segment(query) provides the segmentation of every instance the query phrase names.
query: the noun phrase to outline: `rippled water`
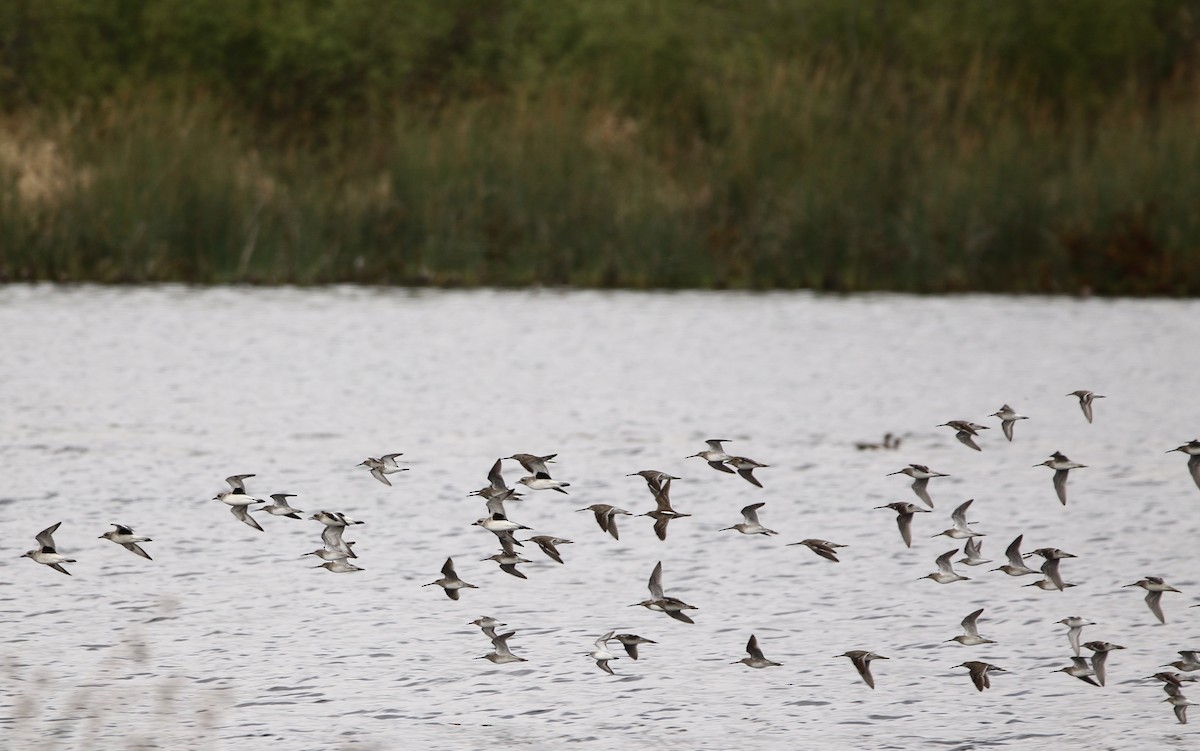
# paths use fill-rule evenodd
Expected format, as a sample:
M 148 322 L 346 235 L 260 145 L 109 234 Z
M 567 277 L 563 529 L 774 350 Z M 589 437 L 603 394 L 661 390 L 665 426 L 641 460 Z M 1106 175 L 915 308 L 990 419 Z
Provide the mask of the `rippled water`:
M 401 747 L 922 748 L 1194 748 L 1199 724 L 1179 726 L 1151 674 L 1179 649 L 1200 648 L 1199 564 L 1200 496 L 1174 446 L 1199 435 L 1194 381 L 1200 369 L 1196 302 L 809 295 L 440 292 L 222 289 L 0 289 L 1 495 L 6 539 L 0 567 L 0 748 L 388 749 Z M 527 545 L 526 582 L 479 561 L 497 549 L 492 534 L 470 525 L 484 509 L 468 492 L 485 484 L 491 462 L 513 452 L 558 453 L 555 477 L 571 482 L 571 496 L 533 491 L 509 515 L 539 532 L 570 538 L 561 567 Z M 1077 553 L 1061 570 L 1078 587 L 1055 593 L 1020 586 L 1033 580 L 960 567 L 973 580 L 944 586 L 920 579 L 952 542 L 930 538 L 967 497 L 993 566 L 1012 537 Z M 353 531 L 364 572 L 339 576 L 312 568 L 318 522 L 264 518 L 265 534 L 237 522 L 214 496 L 226 475 L 252 472 L 251 493 L 295 492 L 298 508 L 340 510 L 368 522 Z M 609 502 L 640 513 L 653 507 L 642 480 L 624 475 L 647 467 L 676 473 L 675 507 L 690 514 L 658 542 L 648 519 L 622 518 L 620 542 L 603 535 L 583 506 Z M 1097 622 L 1083 636 L 1126 645 L 1109 659 L 1109 686 L 1099 689 L 1058 672 L 1071 655 L 1060 619 L 1071 614 Z M 885 476 L 913 461 L 953 475 L 930 485 L 938 509 L 917 519 L 913 549 L 903 547 L 891 513 L 871 507 L 912 497 L 906 478 Z M 772 466 L 758 471 L 764 490 L 687 458 L 709 437 L 732 438 L 729 448 Z M 608 629 L 633 631 L 658 642 L 604 675 L 584 653 Z M 663 560 L 666 591 L 700 607 L 691 626 L 628 604 L 644 599 L 650 569 Z M 39 530 L 62 519 L 58 548 L 76 559 L 72 579 L 18 557 Z M 509 623 L 522 664 L 495 666 L 481 659 L 491 645 L 469 621 L 485 613 Z M 1165 595 L 1166 626 L 1157 625 L 1131 581 L 1157 573 L 1184 592 Z M 1043 459 L 1057 449 L 1090 467 L 1071 473 L 1069 507 L 1057 503 Z M 387 451 L 403 451 L 411 469 L 386 488 L 354 464 Z M 154 537 L 147 562 L 98 537 L 114 521 Z M 958 417 L 994 425 L 975 454 L 935 424 Z M 448 555 L 474 589 L 453 603 L 430 583 Z M 976 648 L 947 643 L 964 615 L 980 606 L 982 633 L 999 643 Z M 719 532 L 755 501 L 776 538 Z M 979 694 L 956 663 L 983 658 L 1010 670 Z M 875 664 L 876 690 L 867 689 L 841 652 L 860 647 L 892 658 Z M 839 565 L 787 544 L 808 536 L 849 544 Z M 781 668 L 754 671 L 736 663 L 751 632 Z M 1009 445 L 989 414 L 1006 401 L 1028 416 Z M 901 451 L 858 452 L 853 445 L 888 431 L 905 434 Z M 1089 426 L 1068 392 L 1083 387 L 1105 394 Z

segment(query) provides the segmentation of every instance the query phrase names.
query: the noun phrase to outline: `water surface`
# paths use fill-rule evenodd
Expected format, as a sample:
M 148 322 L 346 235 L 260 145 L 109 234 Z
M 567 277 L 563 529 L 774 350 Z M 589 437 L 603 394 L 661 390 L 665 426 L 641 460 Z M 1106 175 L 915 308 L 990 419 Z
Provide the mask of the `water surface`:
M 1146 680 L 1175 650 L 1200 647 L 1200 494 L 1172 447 L 1198 435 L 1194 375 L 1200 371 L 1196 302 L 1001 298 L 822 297 L 808 294 L 412 292 L 336 289 L 0 288 L 0 504 L 5 512 L 5 552 L 0 556 L 0 748 L 989 748 L 1195 747 L 1194 727 L 1178 725 L 1157 683 Z M 532 492 L 509 515 L 537 531 L 576 541 L 563 549 L 566 566 L 526 547 L 528 581 L 479 560 L 498 549 L 490 533 L 469 525 L 484 512 L 476 497 L 492 462 L 513 452 L 558 453 L 555 476 L 571 483 L 570 494 Z M 339 510 L 368 522 L 354 531 L 362 573 L 334 576 L 300 555 L 318 546 L 321 525 L 288 519 L 264 519 L 265 534 L 239 523 L 213 497 L 228 474 L 255 473 L 251 493 L 293 492 L 297 508 Z M 641 478 L 624 476 L 648 467 L 679 475 L 672 497 L 681 512 L 664 543 L 652 536 L 650 519 L 622 518 L 620 542 L 600 533 L 591 514 L 574 512 L 592 503 L 611 503 L 639 513 L 653 508 Z M 954 542 L 941 537 L 950 509 L 970 497 L 985 553 L 996 562 L 946 586 L 919 579 Z M 1055 593 L 985 570 L 1003 562 L 1003 547 L 1025 533 L 1026 549 L 1056 545 L 1079 556 L 1062 564 L 1075 588 Z M 1085 639 L 1103 639 L 1127 646 L 1111 658 L 1104 689 L 1052 671 L 1069 663 L 1065 630 L 1053 622 L 1073 614 L 1095 621 Z M 909 462 L 924 463 L 953 476 L 931 485 L 936 512 L 917 519 L 912 550 L 904 548 L 889 512 L 871 508 L 894 500 L 915 500 L 904 478 L 885 476 Z M 771 466 L 757 472 L 765 489 L 690 459 L 708 436 Z M 644 598 L 651 568 L 663 560 L 667 591 L 699 607 L 694 626 L 628 605 Z M 634 631 L 659 643 L 601 673 L 584 654 L 605 630 Z M 78 560 L 70 578 L 18 557 L 37 531 L 61 520 L 59 548 Z M 497 667 L 480 658 L 491 646 L 468 621 L 488 613 L 516 628 L 513 651 L 529 661 Z M 1123 584 L 1161 574 L 1184 593 L 1166 595 L 1166 626 Z M 1069 506 L 1054 497 L 1051 470 L 1032 467 L 1059 449 L 1089 467 L 1071 474 Z M 363 457 L 401 450 L 411 469 L 386 487 L 355 466 Z M 153 537 L 150 563 L 98 537 L 112 521 Z M 933 425 L 958 417 L 994 425 L 976 454 Z M 869 648 L 892 658 L 875 666 L 877 690 L 868 689 L 840 653 Z M 762 519 L 778 538 L 717 531 L 739 521 L 739 508 L 764 500 Z M 948 642 L 966 613 L 985 606 L 980 629 L 995 645 L 964 647 Z M 447 555 L 477 588 L 450 602 L 435 586 Z M 981 658 L 1009 669 L 980 694 L 955 664 Z M 784 544 L 813 536 L 848 544 L 841 564 Z M 751 670 L 735 662 L 751 633 L 783 668 Z M 1030 416 L 1009 445 L 988 415 L 1005 403 Z M 1089 426 L 1068 392 L 1086 387 L 1106 395 Z M 857 452 L 888 430 L 905 436 L 900 451 Z M 510 484 L 522 475 L 515 462 L 505 468 Z

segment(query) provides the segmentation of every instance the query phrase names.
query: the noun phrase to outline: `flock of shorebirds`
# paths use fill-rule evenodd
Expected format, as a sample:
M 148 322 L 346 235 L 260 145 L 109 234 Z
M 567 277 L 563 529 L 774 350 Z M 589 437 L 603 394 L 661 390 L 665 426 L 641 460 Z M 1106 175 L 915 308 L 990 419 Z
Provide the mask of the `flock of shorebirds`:
M 525 579 L 518 565 L 531 562 L 516 551 L 533 542 L 547 557 L 560 564 L 564 562 L 559 548 L 573 541 L 551 535 L 534 535 L 520 541 L 515 534 L 530 528 L 510 520 L 504 503 L 521 499 L 521 493 L 507 485 L 502 474 L 503 461 L 516 461 L 528 474 L 517 481 L 526 488 L 566 494 L 571 484 L 554 479 L 547 466 L 558 456 L 519 453 L 496 460 L 488 474 L 488 484 L 470 494 L 484 499 L 487 513 L 471 524 L 495 534 L 502 550 L 484 559 L 496 562 L 503 573 Z M 1015 577 L 1040 574 L 1042 578 L 1030 585 L 1046 591 L 1061 591 L 1075 585 L 1062 579 L 1061 562 L 1077 556 L 1052 546 L 1022 553 L 1023 535 L 1018 535 L 1006 549 L 1007 564 L 991 569 Z M 942 585 L 970 579 L 954 570 L 955 562 L 971 567 L 990 563 L 981 553 L 982 534 L 972 529 L 967 517 L 973 500 L 966 500 L 951 513 L 951 526 L 934 536 L 964 541 L 963 557 L 955 561 L 956 547 L 936 557 L 937 570 L 923 577 Z M 1082 628 L 1096 624 L 1072 615 L 1057 622 L 1067 627 L 1071 664 L 1058 670 L 1094 686 L 1105 686 L 1108 653 L 1125 647 L 1105 641 L 1081 642 Z M 250 512 L 300 519 L 306 514 L 288 503 L 293 494 L 277 493 L 263 499 L 249 493 L 244 482 L 254 474 L 240 474 L 225 478 L 229 488 L 212 498 L 228 505 L 234 518 L 259 531 L 264 530 Z M 364 524 L 342 513 L 321 510 L 306 518 L 322 523 L 321 547 L 307 553 L 324 561 L 316 567 L 335 573 L 361 572 L 352 542 L 342 538 L 347 527 Z M 922 503 L 894 502 L 875 508 L 894 510 L 902 542 L 911 549 L 913 517 L 934 507 L 928 488 L 931 479 L 949 476 L 919 464 L 912 464 L 891 474 L 912 478 L 911 489 Z M 1181 688 L 1200 677 L 1200 650 L 1180 650 L 1180 659 L 1162 666 L 1175 669 L 1156 673 L 1179 722 L 1186 725 L 1189 702 Z M 643 470 L 627 475 L 644 479 L 656 508 L 640 515 L 653 518 L 656 537 L 665 541 L 670 521 L 691 516 L 674 510 L 670 497 L 671 483 L 680 478 L 658 470 Z M 726 439 L 709 439 L 707 449 L 685 458 L 701 458 L 715 471 L 737 475 L 755 487 L 763 487 L 754 472 L 769 465 L 725 452 Z M 648 578 L 649 598 L 635 604 L 687 624 L 695 623 L 688 612 L 699 608 L 665 593 L 661 560 Z M 638 645 L 657 643 L 636 634 L 608 632 L 599 637 L 587 654 L 601 670 L 615 675 L 610 663 L 619 658 L 608 646 L 616 640 L 630 659 L 638 660 Z M 498 665 L 527 661 L 512 652 L 508 642 L 516 631 L 496 632 L 504 623 L 485 615 L 471 622 L 491 640 L 494 650 L 480 657 Z M 77 562 L 58 552 L 53 537 L 61 521 L 35 535 L 39 547 L 22 555 L 69 576 L 64 564 Z M 1164 592 L 1180 592 L 1158 576 L 1148 576 L 1125 586 L 1145 589 L 1148 608 L 1160 623 L 1166 623 L 1161 601 Z M 1059 501 L 1066 506 L 1068 472 L 1086 467 L 1057 452 L 1037 465 L 1054 469 L 1053 486 Z M 124 525 L 116 524 L 101 536 L 150 561 L 151 557 L 140 544 L 153 541 Z M 619 540 L 618 517 L 634 514 L 610 504 L 594 504 L 578 511 L 593 513 L 601 532 Z M 451 600 L 459 600 L 462 590 L 478 588 L 458 576 L 452 558 L 446 558 L 439 578 L 422 586 L 439 586 Z M 741 509 L 742 522 L 722 529 L 749 535 L 773 536 L 777 533 L 763 525 L 758 514 L 765 504 L 758 501 Z M 376 480 L 390 486 L 389 476 L 409 470 L 396 460 L 403 454 L 393 453 L 361 462 Z M 968 647 L 996 643 L 979 634 L 980 607 L 960 621 L 963 633 L 948 640 Z M 867 686 L 876 687 L 870 663 L 889 658 L 868 650 L 851 650 L 837 656 L 848 658 Z M 972 450 L 982 451 L 976 439 L 989 427 L 964 420 L 951 420 L 939 426 L 954 429 L 957 440 Z M 990 674 L 1005 670 L 985 661 L 969 660 L 954 666 L 966 668 L 977 691 L 990 688 Z M 823 539 L 807 539 L 794 543 L 835 564 L 846 546 Z M 745 648 L 748 656 L 734 662 L 756 669 L 782 665 L 766 658 L 753 633 Z M 1012 442 L 1017 421 L 1028 419 L 1006 404 L 990 416 L 998 418 L 1005 437 Z M 1200 439 L 1170 450 L 1187 454 L 1190 476 L 1200 488 Z M 1106 397 L 1081 389 L 1073 392 L 1088 423 L 1093 422 L 1093 401 Z M 897 450 L 901 440 L 889 433 L 882 443 L 856 443 L 859 450 Z M 1035 556 L 1043 561 L 1033 569 L 1026 561 Z M 1090 658 L 1081 655 L 1081 647 L 1093 652 Z

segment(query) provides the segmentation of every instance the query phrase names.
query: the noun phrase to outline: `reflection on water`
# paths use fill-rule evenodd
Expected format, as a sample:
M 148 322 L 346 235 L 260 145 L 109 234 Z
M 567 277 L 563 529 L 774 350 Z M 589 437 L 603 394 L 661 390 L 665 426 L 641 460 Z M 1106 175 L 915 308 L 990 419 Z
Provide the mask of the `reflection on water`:
M 990 746 L 1081 748 L 1192 747 L 1196 730 L 1178 724 L 1151 674 L 1178 650 L 1200 647 L 1199 571 L 1200 495 L 1174 446 L 1197 436 L 1193 380 L 1200 367 L 1192 302 L 994 298 L 820 297 L 811 295 L 435 292 L 324 290 L 8 288 L 0 290 L 5 408 L 0 414 L 6 553 L 0 557 L 0 727 L 12 748 L 352 748 L 528 746 L 711 748 L 751 747 L 966 748 Z M 470 524 L 485 511 L 475 496 L 497 456 L 558 453 L 553 475 L 570 483 L 570 495 L 534 490 L 508 512 L 534 532 L 569 538 L 560 566 L 527 544 L 522 581 L 481 560 L 497 550 L 494 535 Z M 233 473 L 254 473 L 251 493 L 294 493 L 297 509 L 343 511 L 368 523 L 352 530 L 363 573 L 337 575 L 314 569 L 319 523 L 264 517 L 264 534 L 239 523 L 213 496 Z M 967 498 L 990 565 L 957 568 L 971 580 L 942 586 L 922 578 L 956 541 L 931 536 L 949 526 L 949 511 Z M 603 502 L 641 513 L 653 509 L 640 469 L 670 471 L 678 519 L 662 543 L 648 518 L 622 517 L 618 542 L 577 509 Z M 1079 555 L 1061 565 L 1072 590 L 1044 592 L 992 571 L 1017 533 L 1028 549 L 1055 546 Z M 1104 689 L 1056 672 L 1072 654 L 1059 620 L 1075 614 L 1096 622 L 1083 635 L 1127 646 L 1111 656 Z M 952 475 L 929 486 L 938 509 L 915 518 L 913 549 L 904 548 L 885 502 L 916 501 L 907 478 L 885 476 L 913 461 Z M 689 458 L 710 437 L 730 438 L 729 451 L 761 461 L 762 489 Z M 604 675 L 586 655 L 598 635 L 615 628 L 657 641 Z M 697 606 L 691 626 L 639 607 L 651 569 L 662 560 L 666 592 Z M 38 531 L 60 520 L 59 549 L 77 560 L 70 578 L 20 558 Z M 486 613 L 507 622 L 520 664 L 491 665 L 488 640 L 467 622 Z M 1043 460 L 1056 449 L 1089 467 L 1071 472 L 1069 506 L 1059 505 Z M 1166 593 L 1161 627 L 1129 582 L 1159 574 L 1184 593 Z M 99 537 L 115 521 L 153 538 L 148 562 Z M 447 555 L 477 588 L 454 603 L 432 586 Z M 356 463 L 397 450 L 411 467 L 386 488 Z M 986 423 L 977 454 L 935 425 L 954 418 Z M 981 658 L 1007 668 L 980 694 L 956 663 Z M 982 606 L 980 633 L 998 642 L 970 648 L 951 642 L 964 615 Z M 866 648 L 891 658 L 871 665 L 878 688 L 868 689 L 841 652 Z M 726 531 L 756 501 L 777 538 Z M 752 632 L 778 668 L 751 670 L 737 663 Z M 836 565 L 790 543 L 807 537 L 845 543 Z M 991 414 L 1005 402 L 1027 416 L 1008 444 Z M 1105 393 L 1089 426 L 1071 390 Z M 903 438 L 900 450 L 856 451 L 890 430 Z M 522 471 L 505 462 L 510 485 Z

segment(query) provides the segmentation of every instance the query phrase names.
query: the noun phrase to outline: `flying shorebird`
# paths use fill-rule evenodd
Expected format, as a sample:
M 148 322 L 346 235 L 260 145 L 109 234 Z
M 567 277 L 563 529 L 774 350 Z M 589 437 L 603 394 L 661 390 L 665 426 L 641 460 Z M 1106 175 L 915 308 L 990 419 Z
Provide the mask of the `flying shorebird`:
M 1123 646 L 1103 641 L 1090 641 L 1083 645 L 1094 653 L 1091 659 L 1091 665 L 1097 680 L 1100 686 L 1106 686 L 1105 667 L 1108 653 L 1115 650 L 1124 649 Z
M 470 584 L 460 579 L 455 570 L 452 558 L 448 557 L 441 570 L 443 577 L 422 586 L 431 586 L 436 585 L 442 587 L 449 598 L 453 600 L 458 600 L 460 595 L 459 589 L 470 588 L 478 588 L 476 585 Z
M 796 543 L 790 543 L 789 546 L 798 545 L 803 545 L 819 556 L 836 563 L 840 561 L 837 555 L 836 549 L 846 547 L 846 545 L 830 542 L 825 540 L 809 538 Z
M 665 481 L 670 480 L 679 480 L 681 478 L 670 475 L 668 473 L 656 470 L 643 470 L 625 475 L 628 477 L 637 476 L 643 477 L 653 494 L 657 494 L 658 490 Z
M 570 487 L 570 483 L 564 482 L 541 476 L 528 476 L 517 479 L 519 483 L 524 485 L 532 490 L 553 490 L 565 494 L 569 494 L 562 488 Z
M 312 520 L 316 520 L 329 527 L 344 527 L 365 524 L 365 522 L 359 521 L 339 512 L 329 512 L 322 510 L 309 517 Z
M 1040 548 L 1025 554 L 1025 558 L 1037 555 L 1045 558 L 1040 570 L 1046 580 L 1052 584 L 1054 589 L 1063 590 L 1066 586 L 1059 572 L 1059 564 L 1062 559 L 1078 557 L 1073 554 L 1068 553 L 1057 548 Z M 1048 587 L 1041 587 L 1047 590 Z
M 527 579 L 526 575 L 516 568 L 517 564 L 522 563 L 531 563 L 531 561 L 522 557 L 516 553 L 509 538 L 500 537 L 500 540 L 503 548 L 502 552 L 495 554 L 481 560 L 486 561 L 490 560 L 496 562 L 502 571 L 518 578 Z
M 781 666 L 781 663 L 776 662 L 766 659 L 757 641 L 756 636 L 752 634 L 747 644 L 746 649 L 749 656 L 733 663 L 734 664 L 744 664 L 752 668 L 764 668 L 774 666 Z
M 1080 656 L 1080 642 L 1082 627 L 1095 624 L 1083 618 L 1076 616 L 1071 616 L 1056 622 L 1067 626 L 1069 642 L 1076 656 Z
M 1015 412 L 1008 404 L 1004 404 L 999 410 L 991 415 L 998 418 L 1002 421 L 1002 429 L 1004 434 L 1010 443 L 1013 439 L 1013 433 L 1014 425 L 1017 420 L 1023 420 L 1029 418 Z
M 71 575 L 69 571 L 62 567 L 61 563 L 73 563 L 77 560 L 67 558 L 57 552 L 53 538 L 53 534 L 62 523 L 58 522 L 37 534 L 35 538 L 39 546 L 38 549 L 28 551 L 19 557 L 28 557 L 36 562 L 50 567 L 66 575 Z
M 726 464 L 733 467 L 741 477 L 757 487 L 763 487 L 757 478 L 754 477 L 752 473 L 754 469 L 761 468 L 765 468 L 769 466 L 748 458 L 739 456 L 731 456 L 726 460 Z
M 609 533 L 613 538 L 619 540 L 619 533 L 616 519 L 617 515 L 632 515 L 630 512 L 607 504 L 594 504 L 591 506 L 577 510 L 578 512 L 587 511 L 593 512 L 597 523 L 602 531 Z
M 1020 549 L 1023 539 L 1023 535 L 1018 535 L 1006 549 L 1005 553 L 1009 563 L 992 570 L 993 571 L 1002 571 L 1010 576 L 1019 576 L 1040 573 L 1024 564 L 1024 557 L 1021 553 Z
M 1197 680 L 1195 676 L 1185 676 L 1175 672 L 1168 671 L 1164 671 L 1154 674 L 1151 678 L 1159 680 L 1163 682 L 1163 690 L 1169 696 L 1183 696 L 1182 685 L 1184 681 L 1193 682 Z
M 1183 650 L 1178 652 L 1182 659 L 1163 665 L 1164 667 L 1170 666 L 1184 672 L 1191 672 L 1200 670 L 1200 658 L 1197 657 L 1198 650 Z M 1187 680 L 1197 680 L 1193 677 L 1188 677 Z
M 658 539 L 665 541 L 669 522 L 674 519 L 686 517 L 691 515 L 678 512 L 673 509 L 670 500 L 670 491 L 672 479 L 668 476 L 660 486 L 648 479 L 647 481 L 654 493 L 656 504 L 655 510 L 639 515 L 654 518 L 655 522 L 653 528 Z
M 1181 687 L 1184 682 L 1190 682 L 1194 683 L 1200 680 L 1200 676 L 1184 675 L 1180 673 L 1171 671 L 1162 671 L 1149 677 L 1159 680 L 1167 684 Z M 1171 693 L 1166 686 L 1164 686 L 1164 691 Z M 1195 654 L 1194 650 L 1188 654 Z
M 968 661 L 955 666 L 956 667 L 965 667 L 969 670 L 971 679 L 978 691 L 982 692 L 986 688 L 990 688 L 990 681 L 989 674 L 992 672 L 1008 672 L 1005 670 L 995 665 L 980 661 Z
M 345 558 L 337 558 L 315 566 L 318 568 L 324 568 L 334 573 L 347 573 L 365 570 L 351 563 Z
M 530 528 L 507 519 L 504 515 L 497 513 L 489 517 L 481 517 L 474 522 L 469 526 L 479 526 L 500 536 L 503 533 L 511 533 L 517 530 Z
M 973 498 L 958 506 L 952 513 L 951 518 L 953 526 L 931 537 L 945 536 L 955 539 L 963 539 L 986 536 L 982 533 L 979 533 L 969 529 L 966 517 L 967 511 L 973 502 Z
M 1078 398 L 1080 405 L 1082 411 L 1089 424 L 1093 422 L 1093 409 L 1092 404 L 1094 399 L 1106 398 L 1106 397 L 1087 390 L 1077 390 L 1066 395 L 1069 396 L 1074 396 Z
M 1165 453 L 1179 452 L 1187 454 L 1189 458 L 1187 466 L 1190 474 L 1195 484 L 1200 488 L 1200 440 L 1193 440 L 1187 443 Z
M 116 528 L 99 536 L 99 539 L 107 539 L 148 560 L 152 560 L 149 554 L 136 543 L 147 542 L 152 541 L 149 537 L 135 536 L 133 528 L 118 524 L 112 524 Z
M 249 511 L 254 512 L 264 511 L 273 516 L 283 516 L 296 519 L 301 519 L 300 514 L 305 512 L 294 508 L 289 505 L 287 498 L 295 497 L 295 494 L 285 493 L 270 494 L 270 497 L 274 502 L 255 509 L 249 509 Z
M 1132 584 L 1124 585 L 1126 587 L 1141 587 L 1147 591 L 1145 601 L 1151 611 L 1161 623 L 1165 624 L 1165 618 L 1161 606 L 1161 600 L 1163 592 L 1180 592 L 1168 584 L 1160 577 L 1148 576 Z
M 964 634 L 956 636 L 946 641 L 953 641 L 965 646 L 973 646 L 985 644 L 993 644 L 997 642 L 983 637 L 979 633 L 977 624 L 979 616 L 984 612 L 984 608 L 979 608 L 965 617 L 961 622 L 961 626 L 964 630 Z
M 487 659 L 494 664 L 504 664 L 527 661 L 526 659 L 514 655 L 511 651 L 508 645 L 507 640 L 515 634 L 515 631 L 510 631 L 503 634 L 490 636 L 494 648 L 493 652 L 479 657 L 482 659 Z
M 609 674 L 616 675 L 608 664 L 611 660 L 620 659 L 607 649 L 607 643 L 614 638 L 614 631 L 610 631 L 595 641 L 595 648 L 592 652 L 586 653 L 590 657 L 595 660 L 598 667 Z
M 404 471 L 408 471 L 408 468 L 398 466 L 394 458 L 404 455 L 401 453 L 390 453 L 377 458 L 369 457 L 357 466 L 364 466 L 368 467 L 372 476 L 385 485 L 391 486 L 391 482 L 385 475 L 392 474 Z
M 650 599 L 635 603 L 629 607 L 642 606 L 652 611 L 663 612 L 675 619 L 692 625 L 694 620 L 681 611 L 697 608 L 688 604 L 677 598 L 665 596 L 662 584 L 662 564 L 660 560 L 653 570 L 648 583 L 648 588 L 651 595 Z
M 512 500 L 519 500 L 521 496 L 507 486 L 502 475 L 502 459 L 497 459 L 488 473 L 488 485 L 476 491 L 472 491 L 469 495 L 480 496 L 489 502 L 497 498 L 501 504 L 505 501 Z
M 1093 677 L 1095 673 L 1094 669 L 1088 664 L 1087 658 L 1080 656 L 1070 657 L 1073 665 L 1058 669 L 1051 672 L 1063 672 L 1092 685 L 1101 686 Z
M 1036 549 L 1024 554 L 1025 559 L 1035 556 L 1040 556 L 1047 560 L 1056 560 L 1066 558 L 1075 558 L 1075 555 L 1054 547 L 1044 547 Z
M 959 420 L 952 420 L 945 423 L 937 425 L 936 427 L 949 427 L 955 430 L 957 440 L 966 446 L 977 451 L 981 451 L 980 447 L 973 441 L 973 436 L 978 436 L 978 430 L 990 429 L 988 427 L 967 421 Z
M 919 578 L 922 579 L 931 579 L 940 584 L 945 584 L 965 580 L 969 580 L 969 577 L 961 576 L 954 571 L 951 559 L 953 555 L 957 553 L 958 549 L 953 549 L 943 554 L 936 559 L 936 563 L 938 571 Z
M 485 635 L 492 639 L 496 638 L 495 629 L 498 627 L 507 625 L 489 616 L 483 616 L 474 620 L 468 624 L 478 626 Z
M 331 551 L 331 554 L 326 555 L 315 553 L 324 560 L 335 560 L 339 558 L 358 558 L 350 547 L 356 543 L 343 541 L 343 536 L 346 526 L 327 526 L 322 530 L 322 541 L 326 550 Z
M 265 503 L 264 499 L 247 494 L 243 480 L 256 476 L 252 474 L 243 474 L 227 477 L 225 481 L 230 485 L 231 490 L 218 493 L 213 499 L 224 502 L 231 507 L 231 513 L 242 522 L 260 531 L 264 530 L 247 512 L 249 506 L 256 503 Z
M 913 515 L 918 512 L 929 513 L 928 510 L 907 502 L 895 502 L 874 508 L 877 509 L 890 509 L 897 512 L 896 520 L 901 536 L 907 547 L 911 548 L 912 540 L 911 530 Z
M 572 544 L 572 540 L 546 535 L 531 536 L 528 541 L 533 542 L 539 546 L 543 553 L 558 563 L 564 564 L 556 545 Z
M 1168 697 L 1164 702 L 1170 702 L 1173 706 L 1174 712 L 1177 719 L 1180 724 L 1187 724 L 1187 707 L 1193 705 L 1187 698 L 1180 693 Z
M 758 503 L 747 505 L 741 511 L 744 521 L 731 527 L 723 528 L 718 531 L 736 530 L 743 534 L 749 534 L 776 535 L 776 532 L 761 525 L 758 518 L 758 509 L 765 505 L 765 502 L 758 502 Z
M 1179 673 L 1170 671 L 1164 671 L 1154 674 L 1151 678 L 1156 679 L 1163 682 L 1163 690 L 1169 696 L 1183 696 L 1182 686 L 1183 682 L 1196 682 L 1197 676 L 1185 676 Z
M 716 470 L 732 474 L 736 471 L 725 465 L 725 462 L 731 458 L 724 450 L 722 446 L 723 441 L 728 443 L 729 439 L 707 439 L 706 443 L 710 449 L 689 456 L 684 458 L 698 457 L 705 460 L 709 466 Z
M 1088 466 L 1072 461 L 1059 451 L 1052 453 L 1051 458 L 1033 467 L 1046 466 L 1056 470 L 1053 479 L 1053 485 L 1059 500 L 1065 507 L 1067 503 L 1066 486 L 1069 470 Z
M 247 493 L 244 482 L 245 480 L 256 476 L 255 474 L 242 474 L 226 477 L 225 482 L 230 486 L 230 490 L 219 492 L 213 499 L 225 501 L 225 496 L 232 495 L 241 495 L 256 502 L 263 502 L 263 499 L 252 496 Z
M 638 651 L 638 645 L 643 644 L 657 644 L 657 642 L 642 637 L 636 634 L 626 633 L 616 634 L 614 638 L 622 644 L 629 657 L 634 660 L 638 660 L 639 656 Z
M 911 488 L 921 501 L 929 507 L 933 509 L 934 505 L 928 493 L 927 488 L 929 480 L 936 477 L 946 477 L 950 475 L 929 470 L 927 465 L 911 464 L 907 467 L 887 475 L 903 474 L 914 479 Z
M 1061 587 L 1053 581 L 1047 578 L 1044 578 L 1030 584 L 1022 585 L 1026 587 L 1036 587 L 1044 591 L 1061 591 L 1067 588 L 1077 587 L 1075 583 L 1066 582 L 1062 583 Z
M 357 558 L 356 554 L 351 551 L 334 548 L 322 547 L 322 548 L 303 554 L 301 558 L 310 555 L 314 555 L 325 561 L 330 561 L 349 558 Z M 354 545 L 354 542 L 345 543 L 347 548 Z M 326 528 L 330 530 L 336 528 Z
M 983 565 L 992 561 L 982 558 L 981 548 L 982 542 L 977 536 L 966 540 L 963 552 L 965 557 L 957 560 L 956 562 L 969 566 Z
M 540 456 L 524 453 L 518 453 L 505 458 L 511 460 L 515 460 L 536 479 L 551 479 L 551 476 L 547 469 L 546 464 L 551 462 L 558 454 L 552 454 L 544 456 Z
M 870 661 L 882 659 L 890 659 L 867 650 L 850 650 L 836 657 L 848 657 L 864 681 L 870 688 L 875 689 L 874 679 L 870 671 Z

